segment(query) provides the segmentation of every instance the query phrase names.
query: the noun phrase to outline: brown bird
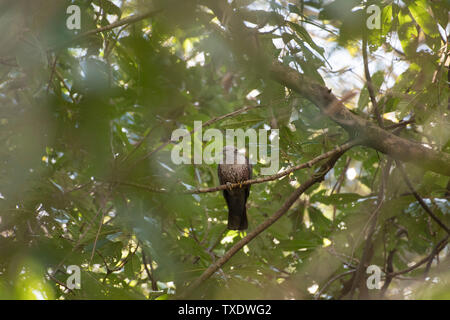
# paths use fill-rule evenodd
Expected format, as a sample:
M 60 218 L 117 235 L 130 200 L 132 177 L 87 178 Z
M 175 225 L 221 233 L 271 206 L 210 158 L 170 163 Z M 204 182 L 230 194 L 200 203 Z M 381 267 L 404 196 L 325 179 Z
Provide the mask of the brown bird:
M 243 181 L 251 179 L 252 175 L 252 167 L 247 157 L 241 153 L 233 146 L 225 146 L 223 150 L 223 164 L 218 164 L 218 174 L 220 183 L 230 185 L 228 184 L 239 183 Z M 246 204 L 250 189 L 250 185 L 246 185 L 238 188 L 228 189 L 223 191 L 223 195 L 226 201 L 228 208 L 228 229 L 233 230 L 244 230 L 248 228 L 248 224 L 246 210 Z

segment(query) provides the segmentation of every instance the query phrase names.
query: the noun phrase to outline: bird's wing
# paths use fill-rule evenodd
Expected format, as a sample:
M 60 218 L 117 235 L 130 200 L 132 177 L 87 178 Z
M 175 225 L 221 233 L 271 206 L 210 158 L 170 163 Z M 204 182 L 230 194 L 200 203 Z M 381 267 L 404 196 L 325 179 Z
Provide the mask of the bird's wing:
M 252 164 L 250 164 L 248 157 L 247 159 L 247 163 L 248 177 L 247 181 L 248 180 L 252 179 Z M 245 189 L 245 200 L 246 198 L 246 201 L 249 196 L 250 189 L 251 185 L 247 185 L 247 187 Z
M 218 172 L 219 182 L 221 185 L 225 184 L 225 181 L 223 181 L 221 171 L 222 168 L 220 164 L 218 166 Z M 229 205 L 229 196 L 228 189 L 227 191 L 226 189 L 222 192 L 227 204 L 228 207 Z
M 224 183 L 224 181 L 222 179 L 222 175 L 220 173 L 221 169 L 221 165 L 219 163 L 218 168 L 217 170 L 220 184 L 223 185 Z

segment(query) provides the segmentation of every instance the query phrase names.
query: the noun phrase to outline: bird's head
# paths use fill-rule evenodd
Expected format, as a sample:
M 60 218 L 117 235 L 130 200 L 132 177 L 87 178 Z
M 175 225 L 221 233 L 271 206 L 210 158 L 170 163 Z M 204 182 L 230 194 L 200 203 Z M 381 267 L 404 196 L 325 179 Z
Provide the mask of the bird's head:
M 228 145 L 223 148 L 223 154 L 225 162 L 225 163 L 238 164 L 245 164 L 246 162 L 245 154 L 245 150 L 242 151 L 231 145 Z
M 235 147 L 231 145 L 228 145 L 223 148 L 223 153 L 226 154 L 234 154 L 238 152 L 238 149 Z

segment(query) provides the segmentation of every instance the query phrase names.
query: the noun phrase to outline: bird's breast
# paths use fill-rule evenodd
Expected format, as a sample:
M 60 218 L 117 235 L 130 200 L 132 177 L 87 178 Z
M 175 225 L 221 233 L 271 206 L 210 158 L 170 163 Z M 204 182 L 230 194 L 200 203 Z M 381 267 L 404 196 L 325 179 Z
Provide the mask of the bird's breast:
M 248 167 L 248 165 L 244 164 L 223 164 L 219 165 L 219 173 L 221 177 L 222 182 L 225 183 L 229 182 L 230 183 L 236 183 L 247 180 L 249 176 Z

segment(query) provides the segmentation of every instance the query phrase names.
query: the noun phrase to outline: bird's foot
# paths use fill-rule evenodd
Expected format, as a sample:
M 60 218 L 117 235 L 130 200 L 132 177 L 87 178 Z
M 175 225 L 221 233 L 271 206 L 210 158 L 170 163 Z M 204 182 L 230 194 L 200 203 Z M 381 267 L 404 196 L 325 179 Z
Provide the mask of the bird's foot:
M 226 182 L 227 187 L 229 190 L 230 192 L 232 189 L 232 183 L 230 182 Z

